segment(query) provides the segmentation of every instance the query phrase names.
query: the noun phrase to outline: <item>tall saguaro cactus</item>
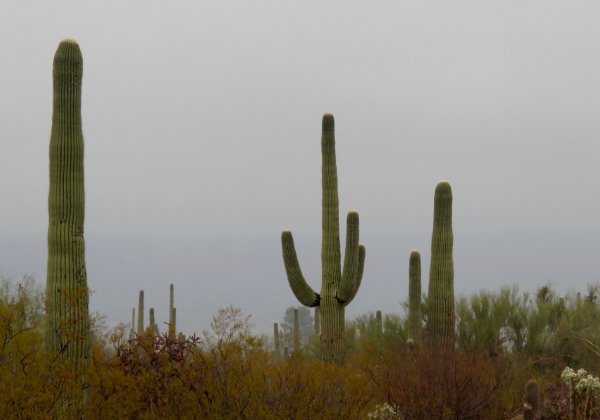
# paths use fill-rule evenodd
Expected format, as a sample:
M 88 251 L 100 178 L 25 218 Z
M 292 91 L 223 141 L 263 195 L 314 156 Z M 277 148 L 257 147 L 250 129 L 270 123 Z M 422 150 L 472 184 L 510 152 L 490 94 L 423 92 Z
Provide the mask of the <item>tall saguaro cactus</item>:
M 49 151 L 49 185 L 48 208 L 49 213 L 47 279 L 46 286 L 47 321 L 46 326 L 46 344 L 49 351 L 64 353 L 70 365 L 77 368 L 89 357 L 90 346 L 89 315 L 88 307 L 89 297 L 85 260 L 84 221 L 84 146 L 81 115 L 81 96 L 83 61 L 79 45 L 73 40 L 65 40 L 60 43 L 54 57 L 53 68 L 53 107 L 52 124 Z
M 347 216 L 346 247 L 342 272 L 339 233 L 339 210 L 338 187 L 335 147 L 334 118 L 332 114 L 324 114 L 322 122 L 322 137 L 321 141 L 322 159 L 322 242 L 321 249 L 322 275 L 321 290 L 318 294 L 308 285 L 301 272 L 291 231 L 287 230 L 282 233 L 282 241 L 283 257 L 288 281 L 295 296 L 306 307 L 320 307 L 321 319 L 321 333 L 320 337 L 323 361 L 340 363 L 344 361 L 345 350 L 344 332 L 345 316 L 345 307 L 353 300 L 360 286 L 364 267 L 365 249 L 359 242 L 359 214 L 355 211 L 350 211 Z
M 452 192 L 449 182 L 442 181 L 436 186 L 434 202 L 434 216 L 431 249 L 431 255 L 428 297 L 428 337 L 434 344 L 453 344 L 455 322 L 454 305 L 454 279 L 453 258 L 452 205 Z
M 169 321 L 168 334 L 171 338 L 175 336 L 176 327 L 175 323 L 174 306 L 174 285 L 170 283 L 169 314 Z
M 416 340 L 420 339 L 421 331 L 421 261 L 420 254 L 417 250 L 413 250 L 410 255 L 409 262 L 409 299 L 408 326 L 409 338 Z

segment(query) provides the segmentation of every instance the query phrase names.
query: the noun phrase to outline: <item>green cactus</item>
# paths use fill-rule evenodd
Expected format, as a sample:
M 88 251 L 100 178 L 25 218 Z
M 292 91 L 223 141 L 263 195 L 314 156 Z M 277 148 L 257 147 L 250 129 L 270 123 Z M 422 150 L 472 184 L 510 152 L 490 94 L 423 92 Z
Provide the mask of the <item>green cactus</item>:
M 300 349 L 301 344 L 300 343 L 300 335 L 299 316 L 298 309 L 294 307 L 294 316 L 293 323 L 294 321 L 293 329 L 294 327 L 293 333 L 294 352 L 298 352 Z
M 314 334 L 318 336 L 320 333 L 320 309 L 318 306 L 314 308 Z
M 155 321 L 155 313 L 154 308 L 149 308 L 149 328 L 150 326 L 152 332 L 154 335 L 158 335 L 159 333 L 158 327 Z
M 132 318 L 130 331 L 129 338 L 131 339 L 135 338 L 135 308 L 133 308 L 132 311 Z
M 431 250 L 431 255 L 428 297 L 428 338 L 435 344 L 453 344 L 455 323 L 454 304 L 454 280 L 453 257 L 452 251 L 453 247 L 452 218 L 452 192 L 449 182 L 442 181 L 436 186 L 434 204 L 434 217 Z
M 279 334 L 278 323 L 274 323 L 273 327 L 274 329 L 274 354 L 276 358 L 279 358 L 281 354 L 280 347 L 280 339 Z
M 138 312 L 137 334 L 140 335 L 144 333 L 144 291 L 140 289 L 139 293 Z
M 176 320 L 176 307 L 173 307 L 171 311 L 171 316 L 170 331 L 173 333 L 169 335 L 174 338 L 175 337 L 177 333 Z
M 288 281 L 295 296 L 304 305 L 310 307 L 319 306 L 321 311 L 321 333 L 320 337 L 323 360 L 327 362 L 342 363 L 345 356 L 346 347 L 344 338 L 345 308 L 354 298 L 360 286 L 364 267 L 365 249 L 359 242 L 359 214 L 355 211 L 349 211 L 347 218 L 346 248 L 342 272 L 339 233 L 339 212 L 338 189 L 335 149 L 334 119 L 332 114 L 324 114 L 322 122 L 322 138 L 321 142 L 322 158 L 322 243 L 321 247 L 322 277 L 321 290 L 318 294 L 309 286 L 303 276 L 299 265 L 291 231 L 287 230 L 282 233 L 282 241 L 283 257 Z
M 408 324 L 408 328 L 409 338 L 416 340 L 420 339 L 421 331 L 421 261 L 420 254 L 417 250 L 413 250 L 410 255 L 409 262 L 409 301 Z
M 83 61 L 79 46 L 74 40 L 65 40 L 60 43 L 54 57 L 53 68 L 53 107 L 52 124 L 49 151 L 49 182 L 48 209 L 49 213 L 46 297 L 47 320 L 45 334 L 47 349 L 53 352 L 62 352 L 72 367 L 79 368 L 89 357 L 90 345 L 89 294 L 86 275 L 84 229 L 84 146 L 81 116 L 81 96 Z
M 174 337 L 175 335 L 176 328 L 174 320 L 174 289 L 174 285 L 170 283 L 170 288 L 169 309 L 169 324 L 168 333 L 170 337 Z

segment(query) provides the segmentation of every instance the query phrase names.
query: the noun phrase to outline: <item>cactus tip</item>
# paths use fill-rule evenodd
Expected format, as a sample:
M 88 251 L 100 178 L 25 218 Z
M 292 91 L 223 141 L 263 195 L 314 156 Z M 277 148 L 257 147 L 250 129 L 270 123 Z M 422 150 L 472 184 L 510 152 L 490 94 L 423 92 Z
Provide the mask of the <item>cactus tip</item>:
M 332 113 L 325 113 L 323 116 L 322 125 L 322 129 L 326 131 L 332 131 L 334 128 L 334 117 Z

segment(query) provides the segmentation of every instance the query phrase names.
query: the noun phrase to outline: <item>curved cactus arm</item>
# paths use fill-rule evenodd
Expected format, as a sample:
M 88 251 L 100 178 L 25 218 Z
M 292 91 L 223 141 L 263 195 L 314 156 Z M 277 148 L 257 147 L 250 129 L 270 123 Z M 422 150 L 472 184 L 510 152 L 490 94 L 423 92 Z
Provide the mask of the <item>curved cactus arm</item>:
M 364 244 L 359 244 L 358 251 L 358 265 L 355 278 L 353 284 L 353 288 L 351 294 L 346 297 L 346 300 L 342 300 L 338 295 L 338 301 L 345 306 L 349 304 L 353 300 L 357 293 L 360 287 L 363 275 L 364 269 L 364 263 L 366 254 L 366 250 Z
M 289 284 L 294 294 L 300 303 L 308 307 L 314 307 L 319 305 L 320 297 L 307 283 L 303 276 L 299 265 L 291 231 L 287 230 L 282 232 L 282 247 L 284 263 Z

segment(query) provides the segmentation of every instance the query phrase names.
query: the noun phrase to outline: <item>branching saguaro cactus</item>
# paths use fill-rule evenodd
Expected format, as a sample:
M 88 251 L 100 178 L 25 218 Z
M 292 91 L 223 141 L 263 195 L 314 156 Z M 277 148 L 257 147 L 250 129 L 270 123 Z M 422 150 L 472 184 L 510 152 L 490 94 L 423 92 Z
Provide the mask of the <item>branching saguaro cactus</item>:
M 429 300 L 428 309 L 428 339 L 436 345 L 453 343 L 455 322 L 454 305 L 454 280 L 453 257 L 452 206 L 452 192 L 449 182 L 442 181 L 436 186 L 434 202 L 434 217 L 431 250 L 430 274 L 428 296 Z
M 65 40 L 60 43 L 54 57 L 53 70 L 53 109 L 49 156 L 49 189 L 48 204 L 49 214 L 47 280 L 46 287 L 47 322 L 46 327 L 46 344 L 49 351 L 64 353 L 72 366 L 77 368 L 89 357 L 90 345 L 90 333 L 88 305 L 89 299 L 85 260 L 84 221 L 84 167 L 83 161 L 84 147 L 81 116 L 81 94 L 83 61 L 79 45 L 74 40 Z
M 323 360 L 327 362 L 342 363 L 345 355 L 344 329 L 345 319 L 345 307 L 353 300 L 360 286 L 364 267 L 365 249 L 359 242 L 359 217 L 357 211 L 349 211 L 347 218 L 347 232 L 343 271 L 341 265 L 341 258 L 339 234 L 339 211 L 338 188 L 335 147 L 334 119 L 332 114 L 324 114 L 322 122 L 322 138 L 321 142 L 322 158 L 322 246 L 321 250 L 322 272 L 321 292 L 317 293 L 309 286 L 303 276 L 299 265 L 291 231 L 287 230 L 282 233 L 282 242 L 283 256 L 287 277 L 291 288 L 300 303 L 308 307 L 320 306 L 321 333 L 320 337 Z
M 410 255 L 409 262 L 409 295 L 408 328 L 409 338 L 416 340 L 420 339 L 421 331 L 421 261 L 420 254 L 417 250 L 413 250 Z

